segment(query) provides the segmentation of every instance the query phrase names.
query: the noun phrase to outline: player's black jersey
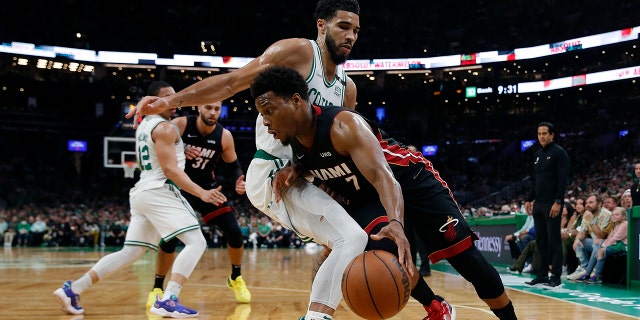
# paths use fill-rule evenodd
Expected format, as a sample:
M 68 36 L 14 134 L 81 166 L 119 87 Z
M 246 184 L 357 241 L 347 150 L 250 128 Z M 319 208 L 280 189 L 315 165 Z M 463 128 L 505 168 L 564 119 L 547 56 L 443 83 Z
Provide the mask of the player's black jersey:
M 294 139 L 291 145 L 296 161 L 301 163 L 313 176 L 321 180 L 333 190 L 352 201 L 370 201 L 372 193 L 377 195 L 377 191 L 364 177 L 356 167 L 350 156 L 340 155 L 334 148 L 330 138 L 330 132 L 335 116 L 339 113 L 345 111 L 358 113 L 348 108 L 338 107 L 323 107 L 313 106 L 316 119 L 316 130 L 313 143 L 309 150 L 302 146 Z M 408 150 L 406 146 L 390 137 L 373 122 L 363 117 L 371 127 L 379 142 L 387 162 L 391 168 L 396 179 L 400 184 L 404 192 L 409 192 L 413 190 L 421 190 L 422 196 L 429 196 L 442 192 L 451 193 L 446 183 L 434 168 L 431 162 L 420 153 Z M 424 188 L 426 184 L 429 188 Z M 427 195 L 424 190 L 428 190 Z
M 187 159 L 185 165 L 185 173 L 196 183 L 202 187 L 209 187 L 215 184 L 215 179 L 214 170 L 221 157 L 222 149 L 222 140 L 223 126 L 218 123 L 211 134 L 204 136 L 197 129 L 197 116 L 193 115 L 188 115 L 185 130 L 181 137 L 185 145 L 185 149 L 191 147 L 199 149 L 201 153 L 200 157 L 190 160 Z
M 374 187 L 368 182 L 357 168 L 350 156 L 344 156 L 339 154 L 334 148 L 330 138 L 330 130 L 336 115 L 340 112 L 349 109 L 340 107 L 323 107 L 313 106 L 316 117 L 316 130 L 312 147 L 307 151 L 295 138 L 291 145 L 295 161 L 299 162 L 315 177 L 321 180 L 334 191 L 349 199 L 352 202 L 358 202 L 358 196 L 369 196 L 377 193 Z

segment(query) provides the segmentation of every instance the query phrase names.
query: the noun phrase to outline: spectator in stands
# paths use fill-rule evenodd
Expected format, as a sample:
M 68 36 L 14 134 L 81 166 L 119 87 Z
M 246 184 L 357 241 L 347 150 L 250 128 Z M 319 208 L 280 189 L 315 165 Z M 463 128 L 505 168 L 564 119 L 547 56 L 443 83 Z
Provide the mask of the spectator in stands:
M 575 207 L 571 206 L 574 210 L 572 215 L 568 213 L 570 204 L 566 206 L 569 217 L 566 227 L 561 230 L 561 234 L 563 249 L 564 265 L 566 268 L 566 274 L 570 274 L 573 273 L 580 263 L 573 248 L 573 243 L 578 233 L 578 228 L 582 221 L 582 217 L 585 211 L 585 198 L 577 198 L 575 201 Z
M 283 228 L 283 232 L 286 238 L 288 238 L 289 248 L 299 248 L 303 247 L 304 244 L 300 237 L 294 232 L 291 230 L 287 228 Z
M 611 215 L 611 220 L 613 227 L 611 234 L 605 239 L 601 246 L 600 245 L 596 251 L 595 245 L 585 272 L 586 273 L 575 281 L 578 281 L 596 284 L 602 283 L 602 272 L 607 255 L 608 256 L 619 254 L 627 251 L 627 244 L 628 224 L 626 220 L 626 210 L 621 207 L 615 207 Z M 592 276 L 592 271 L 594 272 Z
M 4 242 L 4 236 L 5 232 L 7 232 L 9 226 L 7 221 L 4 215 L 0 215 L 0 241 L 3 242 Z
M 619 206 L 618 199 L 610 195 L 608 195 L 603 198 L 603 207 L 610 211 L 611 212 L 613 212 L 614 209 Z
M 28 243 L 29 233 L 31 224 L 26 219 L 22 219 L 17 225 L 17 246 L 19 247 L 23 246 L 26 247 Z
M 43 237 L 47 230 L 47 225 L 45 219 L 43 215 L 37 215 L 34 220 L 30 227 L 29 240 L 29 244 L 33 246 L 38 246 L 42 244 Z
M 18 217 L 14 215 L 14 217 L 13 215 L 8 223 L 7 231 L 4 234 L 4 246 L 7 247 L 11 247 L 13 246 L 13 242 L 15 237 L 18 223 Z
M 512 234 L 506 235 L 504 240 L 509 244 L 510 250 L 511 255 L 513 259 L 517 259 L 520 255 L 529 242 L 535 239 L 535 235 L 529 232 L 534 226 L 533 216 L 529 214 L 526 219 L 525 222 L 521 228 Z
M 269 217 L 263 214 L 263 216 L 262 214 L 258 223 L 257 238 L 257 243 L 259 247 L 267 247 L 268 242 L 269 238 L 269 235 L 272 229 L 272 225 L 269 219 Z
M 271 230 L 268 234 L 266 244 L 267 247 L 272 248 L 281 248 L 289 246 L 289 238 L 286 238 L 283 232 L 283 228 L 281 224 L 277 221 L 273 221 Z
M 586 200 L 586 208 L 578 235 L 574 241 L 573 248 L 576 252 L 576 256 L 580 259 L 580 265 L 575 272 L 567 276 L 568 279 L 575 280 L 587 274 L 586 271 L 592 252 L 598 250 L 608 235 L 612 228 L 611 219 L 611 212 L 602 206 L 602 200 L 598 195 L 592 194 Z M 591 234 L 591 238 L 586 237 L 587 232 Z
M 99 224 L 96 222 L 96 218 L 88 213 L 85 217 L 83 227 L 83 237 L 86 239 L 87 245 L 91 245 L 95 247 L 99 245 L 100 228 Z
M 257 215 L 251 215 L 249 224 L 250 230 L 249 241 L 254 249 L 255 248 L 256 248 L 258 244 L 259 220 Z
M 227 248 L 227 242 L 225 238 L 224 234 L 220 228 L 216 225 L 214 225 L 209 229 L 211 233 L 211 246 L 209 247 L 220 248 Z
M 631 208 L 632 208 L 633 204 L 631 193 L 631 189 L 626 189 L 622 195 L 621 198 L 620 202 L 620 206 L 627 210 Z
M 640 161 L 636 161 L 634 165 L 634 169 L 635 177 L 634 179 L 635 183 L 631 186 L 630 190 L 632 199 L 632 202 L 633 206 L 640 206 Z
M 124 242 L 126 235 L 126 229 L 122 220 L 117 220 L 119 221 L 116 221 L 111 225 L 110 232 L 108 236 L 106 241 L 107 245 L 116 246 L 120 246 L 124 244 Z
M 238 218 L 240 230 L 243 237 L 244 246 L 247 247 L 249 243 L 250 230 L 251 230 L 250 226 L 248 224 L 247 219 L 245 216 L 241 216 Z
M 530 241 L 519 256 L 517 258 L 513 265 L 508 268 L 508 272 L 528 273 L 537 274 L 541 268 L 540 261 L 540 255 L 538 247 L 535 240 Z M 534 227 L 530 230 L 534 233 Z M 529 265 L 526 261 L 530 261 Z

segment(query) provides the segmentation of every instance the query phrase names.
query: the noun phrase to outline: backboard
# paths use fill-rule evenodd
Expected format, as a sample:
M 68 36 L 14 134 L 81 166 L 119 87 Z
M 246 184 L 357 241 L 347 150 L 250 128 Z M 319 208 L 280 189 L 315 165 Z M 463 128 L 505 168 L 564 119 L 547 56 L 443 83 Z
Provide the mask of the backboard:
M 123 168 L 126 161 L 136 161 L 135 144 L 135 137 L 129 137 L 105 136 L 104 141 L 103 164 L 105 168 Z

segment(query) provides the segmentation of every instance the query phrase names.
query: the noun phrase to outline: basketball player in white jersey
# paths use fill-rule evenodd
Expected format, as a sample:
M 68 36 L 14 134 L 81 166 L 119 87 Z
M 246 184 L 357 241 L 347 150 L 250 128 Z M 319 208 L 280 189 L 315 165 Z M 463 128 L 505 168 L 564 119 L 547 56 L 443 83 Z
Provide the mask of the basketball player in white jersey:
M 175 109 L 168 109 L 159 114 L 145 117 L 136 130 L 136 152 L 138 164 L 141 171 L 140 179 L 130 191 L 131 219 L 123 248 L 102 258 L 86 273 L 74 282 L 68 281 L 60 288 L 54 291 L 54 296 L 61 305 L 63 311 L 69 314 L 83 314 L 84 310 L 78 303 L 80 294 L 87 288 L 117 271 L 135 262 L 149 249 L 157 250 L 157 245 L 161 238 L 167 241 L 175 237 L 181 240 L 185 245 L 184 249 L 179 253 L 174 262 L 171 277 L 163 296 L 158 298 L 150 310 L 154 314 L 166 317 L 181 318 L 189 318 L 198 316 L 198 312 L 180 304 L 178 298 L 183 285 L 191 274 L 206 248 L 206 243 L 195 213 L 181 194 L 180 189 L 184 190 L 207 202 L 218 204 L 225 202 L 227 198 L 220 192 L 221 188 L 206 190 L 194 183 L 184 172 L 185 159 L 184 148 L 178 128 L 169 120 Z M 160 95 L 166 94 L 165 90 L 174 90 L 167 84 L 158 80 L 150 85 L 149 91 Z
M 154 114 L 170 108 L 199 105 L 226 99 L 248 88 L 255 76 L 271 66 L 280 65 L 296 69 L 309 83 L 311 102 L 320 105 L 340 105 L 355 109 L 357 92 L 355 84 L 344 72 L 341 66 L 347 59 L 360 31 L 359 18 L 359 3 L 355 0 L 319 0 L 314 15 L 318 31 L 317 40 L 293 38 L 278 41 L 271 45 L 259 56 L 240 69 L 204 79 L 168 97 L 146 96 L 127 114 L 127 118 L 138 117 L 144 114 Z M 247 171 L 246 192 L 249 199 L 255 207 L 295 232 L 308 241 L 314 241 L 331 249 L 323 250 L 314 269 L 315 277 L 312 285 L 309 307 L 304 320 L 321 319 L 331 319 L 341 299 L 341 278 L 346 265 L 366 247 L 367 234 L 346 212 L 342 207 L 323 191 L 311 184 L 300 181 L 282 194 L 282 201 L 277 202 L 272 192 L 271 179 L 278 170 L 290 164 L 291 149 L 282 145 L 262 124 L 262 116 L 256 118 L 256 143 L 257 151 Z M 378 233 L 397 242 L 399 259 L 413 270 L 413 262 L 408 241 L 402 229 L 391 224 Z M 431 298 L 421 301 L 426 309 L 431 303 Z M 425 296 L 434 296 L 423 279 L 422 282 L 428 291 Z

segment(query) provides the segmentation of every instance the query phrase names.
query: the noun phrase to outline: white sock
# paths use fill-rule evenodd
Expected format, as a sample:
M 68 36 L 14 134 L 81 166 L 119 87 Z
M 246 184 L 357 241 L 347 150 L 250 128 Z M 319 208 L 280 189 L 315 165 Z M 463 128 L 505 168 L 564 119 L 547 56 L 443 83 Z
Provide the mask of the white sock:
M 72 282 L 71 287 L 72 291 L 77 294 L 80 294 L 85 290 L 91 286 L 93 282 L 90 276 L 86 273 L 84 275 L 75 281 Z
M 304 319 L 307 320 L 320 320 L 333 319 L 332 316 L 329 315 L 324 313 L 313 311 L 308 310 L 306 314 Z
M 170 298 L 173 294 L 176 298 L 180 296 L 179 295 L 181 291 L 182 287 L 181 285 L 174 281 L 169 281 L 163 295 L 162 300 L 166 300 Z

